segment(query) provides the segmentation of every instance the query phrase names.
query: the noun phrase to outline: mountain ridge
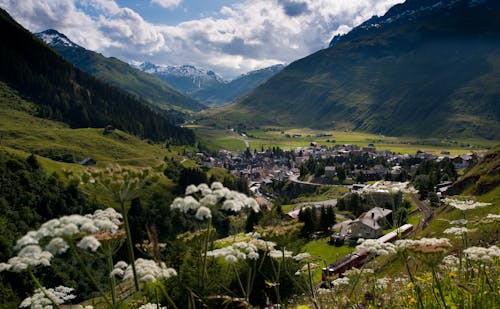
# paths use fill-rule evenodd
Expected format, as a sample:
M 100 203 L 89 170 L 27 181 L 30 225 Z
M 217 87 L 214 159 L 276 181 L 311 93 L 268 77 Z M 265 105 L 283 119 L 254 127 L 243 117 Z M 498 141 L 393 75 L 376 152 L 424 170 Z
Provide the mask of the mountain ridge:
M 159 78 L 131 67 L 126 63 L 114 57 L 106 57 L 100 54 L 85 48 L 73 42 L 65 35 L 53 29 L 34 34 L 41 39 L 69 62 L 87 73 L 107 82 L 145 100 L 151 104 L 164 109 L 171 109 L 193 111 L 198 111 L 207 108 L 202 104 L 171 87 Z
M 500 16 L 499 3 L 489 0 L 470 6 L 470 0 L 445 1 L 445 8 L 405 19 L 399 19 L 382 27 L 371 27 L 366 31 L 363 24 L 337 40 L 333 47 L 321 50 L 289 65 L 246 97 L 220 110 L 217 117 L 236 122 L 246 121 L 248 125 L 269 125 L 356 130 L 361 130 L 390 135 L 437 136 L 480 136 L 500 141 L 500 91 L 497 86 L 500 82 Z M 410 0 L 389 10 L 386 17 L 419 4 L 419 1 Z M 439 2 L 425 0 L 427 4 Z

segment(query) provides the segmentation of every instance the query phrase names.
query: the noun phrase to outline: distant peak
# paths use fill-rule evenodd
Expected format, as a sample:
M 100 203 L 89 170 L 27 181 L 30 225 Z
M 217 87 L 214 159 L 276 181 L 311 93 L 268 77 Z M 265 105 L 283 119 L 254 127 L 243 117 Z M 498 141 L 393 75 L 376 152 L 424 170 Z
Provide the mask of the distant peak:
M 36 33 L 34 34 L 41 39 L 47 44 L 54 47 L 57 46 L 76 47 L 81 47 L 70 40 L 68 37 L 54 29 L 48 29 L 42 32 Z

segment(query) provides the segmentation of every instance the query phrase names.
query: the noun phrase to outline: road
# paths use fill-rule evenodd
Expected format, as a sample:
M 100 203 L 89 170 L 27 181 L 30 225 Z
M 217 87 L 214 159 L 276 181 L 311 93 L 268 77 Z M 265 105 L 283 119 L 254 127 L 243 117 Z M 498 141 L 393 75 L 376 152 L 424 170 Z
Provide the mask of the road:
M 424 202 L 420 201 L 416 195 L 412 193 L 411 195 L 410 193 L 410 197 L 413 203 L 414 203 L 418 206 L 420 210 L 423 214 L 423 219 L 421 222 L 421 226 L 424 227 L 426 226 L 429 221 L 432 217 L 433 216 L 433 212 L 430 207 L 425 204 Z

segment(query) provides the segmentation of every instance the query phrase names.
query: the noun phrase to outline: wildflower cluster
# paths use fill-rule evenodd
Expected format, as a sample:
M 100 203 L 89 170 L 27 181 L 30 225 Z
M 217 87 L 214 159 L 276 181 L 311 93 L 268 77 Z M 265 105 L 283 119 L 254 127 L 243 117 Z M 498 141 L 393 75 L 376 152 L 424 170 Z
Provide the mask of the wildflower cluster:
M 213 250 L 207 252 L 207 256 L 211 256 L 215 258 L 223 257 L 229 263 L 234 263 L 241 260 L 256 260 L 259 258 L 258 247 L 253 243 L 255 243 L 254 239 L 249 242 L 237 242 L 229 246 L 222 248 Z
M 75 289 L 63 286 L 57 286 L 59 287 L 40 290 L 42 289 L 36 289 L 33 295 L 28 297 L 23 300 L 19 306 L 21 308 L 52 308 L 52 304 L 60 305 L 77 297 L 71 293 Z
M 395 242 L 396 247 L 400 250 L 407 249 L 416 252 L 428 253 L 437 252 L 444 252 L 453 246 L 451 244 L 448 238 L 422 238 L 422 239 L 416 240 L 409 239 L 399 240 Z
M 98 233 L 116 233 L 121 225 L 121 214 L 117 213 L 113 208 L 95 211 L 94 214 L 65 216 L 47 221 L 37 230 L 30 231 L 18 240 L 14 248 L 19 251 L 16 256 L 8 260 L 7 263 L 0 263 L 0 271 L 8 270 L 15 272 L 20 272 L 39 265 L 45 266 L 49 266 L 50 262 L 54 255 L 63 253 L 67 251 L 69 247 L 68 241 L 76 237 L 82 237 L 77 244 L 78 248 L 88 249 L 94 252 L 99 248 L 101 244 L 93 234 Z M 48 241 L 44 248 L 40 245 L 41 240 Z
M 450 234 L 456 236 L 462 236 L 465 234 L 475 231 L 474 229 L 469 229 L 465 227 L 450 227 L 452 228 L 448 228 L 443 231 L 444 234 Z
M 139 280 L 143 282 L 154 282 L 160 279 L 168 279 L 172 277 L 177 276 L 177 272 L 173 268 L 169 268 L 162 262 L 158 263 L 152 260 L 149 260 L 140 258 L 135 261 L 135 266 Z M 121 261 L 116 263 L 113 270 L 110 274 L 110 276 L 116 276 L 121 277 L 125 281 L 133 278 L 132 265 L 128 265 L 125 261 Z
M 357 242 L 361 244 L 356 247 L 357 250 L 361 250 L 363 249 L 368 250 L 369 253 L 379 255 L 387 255 L 396 253 L 396 248 L 394 244 L 387 242 L 381 242 L 376 239 L 359 239 Z
M 470 210 L 481 207 L 483 207 L 493 205 L 490 203 L 485 203 L 479 202 L 472 200 L 460 200 L 449 198 L 444 199 L 445 203 L 453 207 L 463 211 Z
M 185 197 L 177 197 L 170 206 L 174 209 L 179 209 L 185 213 L 190 212 L 195 212 L 195 217 L 199 220 L 204 220 L 212 217 L 210 206 L 211 207 L 221 203 L 220 209 L 236 212 L 240 212 L 243 208 L 251 209 L 255 212 L 260 212 L 260 207 L 255 199 L 238 192 L 227 189 L 219 182 L 213 182 L 210 187 L 206 184 L 203 183 L 197 186 L 194 185 L 190 185 L 186 188 Z M 198 200 L 193 196 L 198 196 L 200 200 Z
M 464 253 L 469 259 L 474 261 L 491 262 L 495 259 L 498 259 L 500 256 L 500 249 L 496 246 L 494 245 L 488 248 L 480 247 L 470 247 L 464 250 Z

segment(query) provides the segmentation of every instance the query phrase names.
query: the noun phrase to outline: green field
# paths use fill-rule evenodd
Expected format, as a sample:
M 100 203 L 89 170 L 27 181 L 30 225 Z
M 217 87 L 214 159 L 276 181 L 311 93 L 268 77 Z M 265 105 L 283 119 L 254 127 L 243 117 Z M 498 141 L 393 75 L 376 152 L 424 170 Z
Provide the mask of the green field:
M 104 167 L 112 163 L 117 163 L 121 165 L 139 167 L 148 167 L 155 166 L 161 163 L 165 157 L 180 157 L 175 149 L 168 151 L 163 145 L 150 143 L 119 130 L 113 132 L 109 134 L 103 134 L 103 128 L 94 128 L 72 129 L 63 123 L 40 118 L 33 116 L 35 107 L 29 102 L 19 97 L 17 93 L 4 84 L 0 84 L 0 150 L 11 152 L 22 156 L 26 156 L 32 153 L 40 156 L 42 164 L 51 171 L 56 171 L 62 168 L 73 170 L 82 170 L 82 166 L 76 163 L 87 157 L 93 157 L 97 162 L 97 167 Z M 62 156 L 69 156 L 75 162 L 69 163 L 55 161 Z
M 447 140 L 430 139 L 420 140 L 422 139 L 399 137 L 390 137 L 368 133 L 360 132 L 326 131 L 293 128 L 285 129 L 270 129 L 250 130 L 245 132 L 249 135 L 245 137 L 235 132 L 229 130 L 212 128 L 201 126 L 192 126 L 192 127 L 200 141 L 210 149 L 225 149 L 233 151 L 245 149 L 245 140 L 250 145 L 250 149 L 265 149 L 278 146 L 283 149 L 294 149 L 297 147 L 302 147 L 309 146 L 311 142 L 316 142 L 320 145 L 332 146 L 336 144 L 356 144 L 360 146 L 364 146 L 373 143 L 378 150 L 390 150 L 397 153 L 407 153 L 412 154 L 419 150 L 424 150 L 427 152 L 439 155 L 442 150 L 447 150 L 452 155 L 460 154 L 472 151 L 480 151 L 494 146 L 499 141 L 494 141 L 482 139 Z M 332 134 L 332 136 L 317 137 L 316 135 L 321 133 L 326 134 Z M 301 137 L 287 137 L 287 135 L 292 136 L 299 133 Z

